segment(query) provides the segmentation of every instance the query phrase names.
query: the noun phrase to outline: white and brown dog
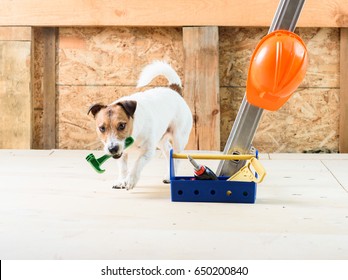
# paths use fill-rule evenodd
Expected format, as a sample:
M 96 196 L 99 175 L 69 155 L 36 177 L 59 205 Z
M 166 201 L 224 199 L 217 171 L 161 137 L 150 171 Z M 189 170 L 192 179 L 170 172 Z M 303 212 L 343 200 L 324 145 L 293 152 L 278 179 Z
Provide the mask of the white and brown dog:
M 118 160 L 120 167 L 119 177 L 113 187 L 130 189 L 134 188 L 140 177 L 141 171 L 154 155 L 157 146 L 162 152 L 169 164 L 169 152 L 172 147 L 176 151 L 182 151 L 185 147 L 188 141 L 193 122 L 191 111 L 180 94 L 182 88 L 181 81 L 178 75 L 170 65 L 161 61 L 156 61 L 145 67 L 140 75 L 137 86 L 139 88 L 147 85 L 157 76 L 161 75 L 165 76 L 168 81 L 168 87 L 157 87 L 121 98 L 108 105 L 96 104 L 91 106 L 88 112 L 92 113 L 96 121 L 96 127 L 99 138 L 103 142 L 105 152 L 111 155 Z M 129 171 L 127 165 L 128 153 L 137 151 L 139 156 Z M 128 137 L 132 137 L 135 141 L 130 147 L 125 150 L 125 141 Z M 169 169 L 163 181 L 169 182 Z

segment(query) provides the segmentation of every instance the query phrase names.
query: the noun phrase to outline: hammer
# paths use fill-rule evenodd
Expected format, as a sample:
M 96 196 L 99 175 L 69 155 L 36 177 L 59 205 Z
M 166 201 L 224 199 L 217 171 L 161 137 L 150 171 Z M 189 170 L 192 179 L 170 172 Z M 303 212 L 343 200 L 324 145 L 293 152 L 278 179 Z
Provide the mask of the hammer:
M 109 155 L 104 155 L 101 157 L 97 159 L 94 155 L 93 152 L 86 157 L 86 159 L 98 173 L 104 173 L 105 171 L 105 170 L 100 168 L 100 167 L 105 161 L 111 157 L 113 156 Z M 134 141 L 135 140 L 131 137 L 129 137 L 125 139 L 125 149 L 129 147 Z

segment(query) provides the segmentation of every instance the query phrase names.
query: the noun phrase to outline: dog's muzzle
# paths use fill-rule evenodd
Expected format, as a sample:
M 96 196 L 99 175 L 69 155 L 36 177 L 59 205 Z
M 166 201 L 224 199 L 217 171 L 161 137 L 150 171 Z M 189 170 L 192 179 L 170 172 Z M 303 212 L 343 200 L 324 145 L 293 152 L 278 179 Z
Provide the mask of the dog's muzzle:
M 113 146 L 108 148 L 109 153 L 111 154 L 114 159 L 117 159 L 121 157 L 122 155 L 122 151 L 121 153 L 119 152 L 120 148 L 119 145 L 115 145 Z

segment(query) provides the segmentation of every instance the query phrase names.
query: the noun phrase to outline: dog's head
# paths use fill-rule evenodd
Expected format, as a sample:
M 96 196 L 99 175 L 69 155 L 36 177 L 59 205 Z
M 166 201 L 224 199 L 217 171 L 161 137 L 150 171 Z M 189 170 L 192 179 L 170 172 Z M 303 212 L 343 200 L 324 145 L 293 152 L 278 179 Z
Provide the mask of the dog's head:
M 134 115 L 137 105 L 136 101 L 130 100 L 125 100 L 117 103 L 106 106 L 101 104 L 95 104 L 90 107 L 88 113 L 92 113 L 96 121 L 96 127 L 97 133 L 100 139 L 103 143 L 105 152 L 111 155 L 115 158 L 119 158 L 122 156 L 125 145 L 125 139 L 131 136 L 133 128 Z

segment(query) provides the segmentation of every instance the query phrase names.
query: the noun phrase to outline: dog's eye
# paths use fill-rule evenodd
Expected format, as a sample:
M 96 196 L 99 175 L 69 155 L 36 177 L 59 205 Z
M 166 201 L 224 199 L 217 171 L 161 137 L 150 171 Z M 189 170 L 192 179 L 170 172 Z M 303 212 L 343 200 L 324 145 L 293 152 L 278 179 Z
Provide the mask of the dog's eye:
M 101 133 L 104 133 L 106 130 L 105 126 L 100 126 L 99 129 Z
M 117 130 L 120 131 L 124 130 L 126 127 L 126 123 L 119 123 L 117 127 Z

